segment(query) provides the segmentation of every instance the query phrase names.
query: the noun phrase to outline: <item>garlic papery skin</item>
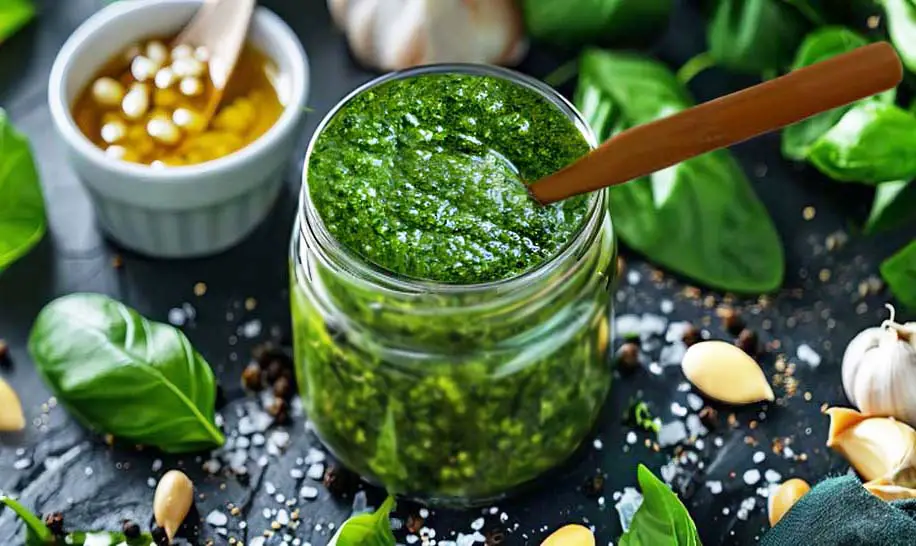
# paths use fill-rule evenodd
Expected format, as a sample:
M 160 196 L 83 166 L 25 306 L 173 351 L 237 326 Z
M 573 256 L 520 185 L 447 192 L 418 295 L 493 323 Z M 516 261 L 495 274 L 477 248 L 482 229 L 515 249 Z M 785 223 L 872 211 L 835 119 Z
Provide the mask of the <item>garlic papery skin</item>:
M 869 328 L 861 332 L 849 343 L 843 357 L 842 372 L 843 386 L 848 399 L 865 414 L 890 416 L 916 427 L 916 323 L 899 324 L 895 322 L 893 308 L 888 306 L 891 310 L 891 318 L 883 323 L 881 327 Z
M 916 489 L 892 484 L 885 480 L 877 480 L 863 484 L 863 485 L 869 492 L 887 502 L 898 500 L 904 500 L 916 498 Z
M 916 431 L 906 424 L 892 418 L 882 417 L 869 417 L 850 409 L 842 408 L 831 408 L 826 411 L 831 420 L 830 428 L 826 445 L 839 452 L 860 475 L 867 482 L 884 478 L 895 485 L 908 486 L 915 485 L 916 473 Z
M 345 32 L 352 54 L 364 65 L 386 71 L 436 63 L 477 63 L 513 65 L 520 61 L 528 51 L 521 14 L 515 0 L 327 0 L 335 23 Z

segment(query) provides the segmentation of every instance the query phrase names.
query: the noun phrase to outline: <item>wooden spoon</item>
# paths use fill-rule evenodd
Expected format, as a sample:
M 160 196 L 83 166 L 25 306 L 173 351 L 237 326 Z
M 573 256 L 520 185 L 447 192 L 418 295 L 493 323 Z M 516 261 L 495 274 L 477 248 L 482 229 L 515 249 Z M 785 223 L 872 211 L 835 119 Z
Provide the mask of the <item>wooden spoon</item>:
M 902 66 L 894 48 L 886 42 L 878 42 L 795 71 L 783 76 L 699 105 L 662 119 L 621 132 L 573 164 L 530 185 L 529 191 L 533 198 L 544 205 L 576 195 L 623 183 L 661 170 L 696 156 L 735 144 L 815 115 L 896 87 L 902 79 Z
M 172 47 L 182 44 L 205 48 L 209 55 L 208 64 L 210 77 L 213 89 L 208 98 L 205 111 L 201 112 L 208 125 L 219 104 L 245 42 L 253 13 L 256 6 L 256 0 L 204 0 L 203 4 L 193 18 L 172 43 Z

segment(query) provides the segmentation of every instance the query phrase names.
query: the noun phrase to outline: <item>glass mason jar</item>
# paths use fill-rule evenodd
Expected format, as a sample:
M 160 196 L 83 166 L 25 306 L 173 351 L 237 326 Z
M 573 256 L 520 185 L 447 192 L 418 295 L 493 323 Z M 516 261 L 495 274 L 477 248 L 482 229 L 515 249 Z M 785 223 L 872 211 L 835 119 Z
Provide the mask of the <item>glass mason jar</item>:
M 592 194 L 583 227 L 556 256 L 526 273 L 506 280 L 470 285 L 445 284 L 401 277 L 367 262 L 338 243 L 326 229 L 310 199 L 307 169 L 316 140 L 330 119 L 355 95 L 394 79 L 433 73 L 463 73 L 502 78 L 535 90 L 572 120 L 593 148 L 597 139 L 571 104 L 544 83 L 506 69 L 473 65 L 434 65 L 386 75 L 358 89 L 336 106 L 315 131 L 306 157 L 299 214 L 291 246 L 291 299 L 297 376 L 305 409 L 323 443 L 343 464 L 392 492 L 434 504 L 459 506 L 483 503 L 500 498 L 566 460 L 590 433 L 610 388 L 612 373 L 609 351 L 612 310 L 611 287 L 616 275 L 616 245 L 603 191 Z

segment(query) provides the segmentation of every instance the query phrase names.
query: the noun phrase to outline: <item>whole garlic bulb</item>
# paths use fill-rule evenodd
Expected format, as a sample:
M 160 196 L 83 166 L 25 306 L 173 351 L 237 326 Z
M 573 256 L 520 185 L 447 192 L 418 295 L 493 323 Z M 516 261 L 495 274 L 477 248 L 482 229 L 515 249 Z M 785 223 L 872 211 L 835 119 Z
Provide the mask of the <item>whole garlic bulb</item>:
M 879 327 L 866 329 L 858 334 L 847 346 L 842 362 L 842 377 L 844 389 L 851 403 L 868 415 L 891 416 L 916 427 L 916 322 L 900 324 L 894 321 L 894 308 L 888 305 L 892 316 Z
M 329 8 L 337 25 L 344 30 L 354 56 L 365 65 L 387 71 L 434 63 L 457 62 L 511 65 L 519 62 L 527 51 L 527 46 L 521 14 L 514 0 L 328 0 Z

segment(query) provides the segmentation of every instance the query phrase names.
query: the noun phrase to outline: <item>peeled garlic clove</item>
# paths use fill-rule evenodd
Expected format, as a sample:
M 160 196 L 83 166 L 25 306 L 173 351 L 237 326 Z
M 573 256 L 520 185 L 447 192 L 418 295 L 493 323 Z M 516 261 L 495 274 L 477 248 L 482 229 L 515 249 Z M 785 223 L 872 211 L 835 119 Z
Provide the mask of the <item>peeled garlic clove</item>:
M 723 402 L 733 404 L 748 404 L 767 400 L 771 401 L 776 398 L 759 364 L 741 349 L 725 341 L 704 341 L 693 345 L 688 348 L 681 364 L 684 375 L 691 383 L 706 395 Z
M 806 481 L 797 478 L 793 478 L 781 484 L 770 493 L 768 500 L 768 510 L 769 522 L 771 526 L 775 526 L 796 502 L 811 490 L 810 486 Z
M 24 430 L 26 423 L 19 397 L 10 385 L 0 377 L 0 432 L 14 432 Z
M 595 539 L 593 533 L 587 528 L 583 526 L 574 524 L 570 524 L 560 528 L 546 538 L 541 544 L 541 546 L 595 546 Z
M 916 489 L 893 484 L 885 480 L 876 480 L 862 485 L 871 493 L 881 499 L 888 502 L 896 500 L 903 500 L 916 498 Z
M 188 514 L 193 502 L 193 483 L 185 474 L 177 470 L 170 470 L 160 479 L 155 492 L 153 504 L 154 517 L 157 525 L 164 529 L 170 542 L 174 537 L 178 529 Z
M 882 417 L 867 417 L 853 410 L 842 408 L 831 408 L 826 411 L 831 419 L 827 445 L 841 454 L 866 481 L 898 475 L 906 477 L 916 461 L 916 431 L 905 424 L 890 418 Z

